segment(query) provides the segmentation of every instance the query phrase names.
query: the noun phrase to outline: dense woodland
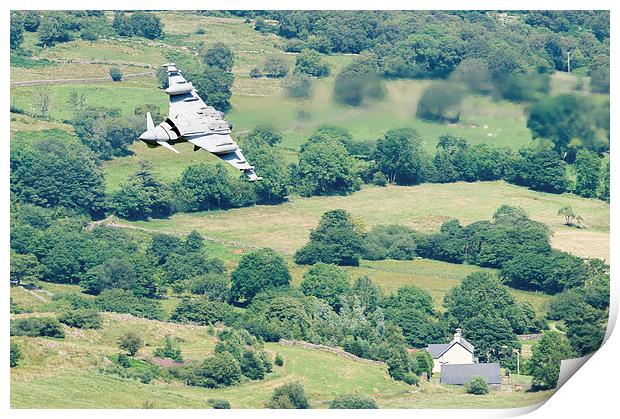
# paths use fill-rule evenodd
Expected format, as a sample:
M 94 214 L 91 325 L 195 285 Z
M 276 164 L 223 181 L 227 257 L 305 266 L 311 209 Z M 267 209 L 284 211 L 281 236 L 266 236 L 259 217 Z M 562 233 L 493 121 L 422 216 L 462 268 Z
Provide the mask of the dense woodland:
M 259 380 L 283 359 L 271 359 L 263 349 L 264 342 L 293 339 L 339 347 L 360 357 L 387 362 L 390 377 L 415 386 L 423 372 L 431 376 L 432 361 L 424 350 L 413 355 L 407 350 L 447 341 L 455 327 L 461 327 L 482 362 L 498 362 L 514 371 L 520 334 L 544 333 L 531 359 L 523 368 L 541 389 L 554 388 L 560 358 L 590 354 L 603 342 L 609 307 L 609 267 L 598 260 L 586 260 L 551 248 L 549 229 L 517 207 L 501 206 L 490 220 L 464 225 L 452 219 L 431 234 L 395 224 L 364 229 L 346 210 L 327 211 L 305 245 L 294 254 L 295 264 L 311 265 L 299 286 L 292 286 L 290 269 L 283 257 L 269 248 L 245 253 L 234 271 L 205 250 L 203 237 L 196 231 L 184 237 L 152 233 L 146 246 L 128 232 L 92 222 L 112 214 L 132 221 L 167 217 L 176 212 L 222 210 L 259 204 L 280 205 L 290 196 L 347 195 L 371 184 L 376 186 L 501 180 L 542 192 L 567 193 L 609 201 L 609 97 L 575 94 L 549 95 L 550 73 L 565 70 L 566 51 L 572 51 L 572 69 L 590 76 L 592 92 L 609 93 L 609 12 L 600 12 L 322 12 L 226 12 L 247 18 L 257 31 L 286 38 L 285 50 L 297 53 L 295 67 L 287 82 L 286 93 L 301 100 L 311 94 L 312 80 L 328 75 L 331 69 L 321 60 L 323 54 L 350 53 L 359 55 L 335 77 L 334 100 L 346 107 L 383 99 L 388 78 L 433 78 L 418 104 L 418 118 L 447 123 L 458 121 L 458 107 L 464 94 L 479 94 L 527 104 L 532 143 L 516 151 L 443 135 L 433 155 L 422 149 L 422 137 L 415 129 L 394 127 L 373 141 L 359 141 L 343 128 L 327 125 L 316 130 L 300 148 L 297 162 L 287 165 L 278 146 L 283 136 L 273 128 L 259 126 L 238 140 L 264 180 L 251 185 L 220 164 L 191 164 L 171 185 L 158 180 L 146 160 L 117 192 L 106 193 L 101 162 L 126 155 L 143 129 L 142 115 L 149 110 L 157 120 L 163 116 L 153 104 L 136 109 L 133 117 L 122 116 L 118 109 L 83 106 L 83 97 L 73 96 L 75 116 L 67 122 L 75 128 L 76 139 L 47 131 L 45 137 L 16 134 L 11 143 L 11 280 L 16 284 L 43 281 L 80 285 L 94 299 L 72 294 L 55 296 L 53 308 L 57 316 L 13 320 L 11 335 L 63 337 L 60 323 L 81 328 L 99 328 L 101 310 L 175 322 L 221 326 L 214 355 L 199 363 L 186 363 L 165 371 L 133 358 L 141 344 L 139 335 L 126 335 L 107 373 L 148 381 L 162 375 L 194 386 L 217 387 L 233 385 L 244 379 Z M 29 60 L 29 52 L 21 48 L 24 31 L 37 32 L 46 47 L 78 38 L 93 40 L 105 36 L 166 38 L 165 29 L 154 14 L 116 12 L 112 23 L 100 12 L 16 12 L 11 15 L 11 60 Z M 409 285 L 388 295 L 368 277 L 351 278 L 341 266 L 357 266 L 360 260 L 407 259 L 423 258 L 499 269 L 499 277 L 482 271 L 471 274 L 445 296 L 441 312 L 434 307 L 429 291 Z M 183 67 L 205 101 L 225 113 L 230 107 L 234 55 L 225 44 L 216 44 Z M 508 287 L 554 295 L 547 316 L 537 316 L 530 304 L 516 301 Z M 276 390 L 270 407 L 305 407 L 303 390 L 294 385 Z M 272 59 L 251 76 L 280 78 L 290 71 Z M 160 357 L 182 360 L 182 355 L 170 339 L 157 349 Z M 335 408 L 370 404 L 374 401 L 356 397 L 333 401 Z M 169 316 L 160 303 L 172 294 L 183 299 Z M 20 348 L 11 346 L 11 367 L 18 364 Z M 163 88 L 168 81 L 158 73 Z

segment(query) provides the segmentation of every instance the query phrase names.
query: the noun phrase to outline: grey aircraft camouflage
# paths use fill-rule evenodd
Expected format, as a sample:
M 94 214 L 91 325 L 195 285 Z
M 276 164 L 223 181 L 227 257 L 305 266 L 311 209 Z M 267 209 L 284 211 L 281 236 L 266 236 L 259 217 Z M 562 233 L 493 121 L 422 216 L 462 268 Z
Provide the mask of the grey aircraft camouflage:
M 231 137 L 232 124 L 224 120 L 224 114 L 211 106 L 207 106 L 199 96 L 192 84 L 185 79 L 174 63 L 163 64 L 168 74 L 168 87 L 164 90 L 169 96 L 169 116 L 156 127 L 149 112 L 147 115 L 147 130 L 138 138 L 152 148 L 162 146 L 174 152 L 179 153 L 172 145 L 182 142 L 188 142 L 194 145 L 194 152 L 201 148 L 213 154 L 244 173 L 250 182 L 262 180 L 254 171 L 254 167 L 247 162 L 236 142 Z

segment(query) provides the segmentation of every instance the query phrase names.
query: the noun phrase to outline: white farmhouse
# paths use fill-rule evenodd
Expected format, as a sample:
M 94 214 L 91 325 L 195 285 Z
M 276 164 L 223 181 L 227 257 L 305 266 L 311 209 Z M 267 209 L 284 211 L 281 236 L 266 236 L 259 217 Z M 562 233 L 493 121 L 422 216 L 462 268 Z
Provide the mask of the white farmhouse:
M 446 344 L 429 344 L 426 349 L 433 358 L 433 373 L 440 373 L 443 365 L 448 364 L 472 364 L 476 363 L 476 359 L 474 357 L 474 346 L 461 336 L 461 329 L 457 328 L 452 341 Z

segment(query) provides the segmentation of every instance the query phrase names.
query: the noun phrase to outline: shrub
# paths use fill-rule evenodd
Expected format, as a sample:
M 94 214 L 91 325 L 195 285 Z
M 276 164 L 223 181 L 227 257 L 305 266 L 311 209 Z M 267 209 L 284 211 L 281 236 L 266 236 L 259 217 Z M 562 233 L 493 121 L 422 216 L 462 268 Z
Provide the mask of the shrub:
M 258 78 L 262 77 L 262 74 L 259 68 L 255 67 L 253 68 L 252 68 L 249 74 L 251 78 Z
M 69 326 L 84 329 L 98 329 L 101 327 L 102 319 L 98 311 L 94 309 L 76 309 L 70 310 L 64 312 L 59 315 L 59 321 Z
M 271 409 L 306 409 L 311 408 L 305 394 L 304 388 L 302 384 L 297 382 L 292 382 L 281 385 L 274 390 L 270 399 L 265 406 Z
M 107 311 L 130 314 L 135 316 L 153 319 L 160 319 L 164 317 L 163 312 L 158 301 L 152 299 L 136 297 L 132 292 L 120 289 L 112 289 L 103 291 L 96 299 L 95 304 L 103 311 Z
M 468 394 L 480 395 L 484 395 L 489 393 L 489 387 L 487 383 L 484 378 L 480 377 L 473 377 L 470 381 L 466 383 L 465 388 Z
M 57 319 L 49 317 L 31 317 L 25 318 L 11 320 L 10 331 L 10 336 L 28 336 L 33 337 L 37 336 L 46 337 L 64 338 L 64 332 L 60 323 Z
M 420 380 L 418 376 L 412 373 L 404 373 L 402 377 L 402 381 L 410 385 L 418 385 Z
M 113 67 L 109 69 L 109 74 L 113 81 L 121 81 L 122 77 L 122 73 L 119 67 Z
M 242 374 L 248 378 L 252 380 L 260 380 L 264 378 L 265 374 L 265 366 L 263 361 L 254 351 L 250 351 L 246 350 L 243 354 L 241 359 L 240 366 Z
M 276 366 L 280 367 L 284 365 L 284 361 L 282 356 L 279 354 L 277 354 L 275 358 L 274 363 Z
M 13 368 L 17 366 L 19 362 L 19 361 L 22 357 L 22 354 L 20 346 L 15 342 L 11 342 L 10 345 L 10 367 Z
M 119 338 L 118 343 L 119 348 L 127 351 L 130 356 L 134 356 L 143 345 L 144 343 L 141 336 L 134 332 L 130 331 L 124 334 Z
M 238 382 L 241 378 L 241 370 L 238 361 L 228 352 L 220 352 L 211 357 L 205 359 L 201 366 L 195 369 L 190 380 L 190 384 L 204 387 L 215 388 L 229 386 Z
M 231 405 L 230 405 L 229 401 L 222 399 L 208 399 L 207 401 L 210 406 L 214 409 L 231 409 Z
M 173 360 L 178 362 L 182 362 L 183 360 L 182 354 L 180 348 L 176 345 L 174 343 L 170 336 L 165 336 L 164 347 L 159 347 L 154 351 L 153 355 L 157 357 L 164 358 L 169 358 Z
M 128 356 L 127 355 L 123 353 L 119 353 L 114 360 L 114 363 L 124 368 L 130 368 L 131 366 L 130 360 Z
M 356 393 L 352 393 L 339 396 L 330 402 L 329 407 L 331 409 L 378 409 L 378 406 L 373 398 L 362 394 Z
M 383 187 L 387 186 L 388 182 L 388 180 L 386 176 L 381 172 L 376 172 L 373 176 L 372 181 L 371 181 L 374 185 Z
M 233 307 L 226 303 L 219 301 L 212 301 L 205 298 L 195 298 L 191 299 L 183 299 L 172 314 L 171 319 L 176 322 L 186 323 L 187 322 L 203 325 L 207 325 L 220 322 L 229 323 L 232 319 L 234 314 Z

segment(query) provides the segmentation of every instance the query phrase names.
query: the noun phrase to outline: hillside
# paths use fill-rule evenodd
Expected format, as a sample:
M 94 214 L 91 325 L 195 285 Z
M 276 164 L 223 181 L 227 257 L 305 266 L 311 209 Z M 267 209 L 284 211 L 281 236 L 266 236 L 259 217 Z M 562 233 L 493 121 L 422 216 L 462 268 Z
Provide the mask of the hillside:
M 98 368 L 110 364 L 106 356 L 117 353 L 116 340 L 128 328 L 138 330 L 143 334 L 147 346 L 138 355 L 148 357 L 153 348 L 167 335 L 179 340 L 184 355 L 189 359 L 199 359 L 211 353 L 215 341 L 207 327 L 183 325 L 141 319 L 119 314 L 105 314 L 102 330 L 84 331 L 65 327 L 66 338 L 58 340 L 39 338 L 14 338 L 24 346 L 26 361 L 11 373 L 11 407 L 16 408 L 141 408 L 147 403 L 152 403 L 154 408 L 207 408 L 207 398 L 223 398 L 229 400 L 233 408 L 261 408 L 268 399 L 275 386 L 293 380 L 300 380 L 304 385 L 313 408 L 324 408 L 334 395 L 357 391 L 374 396 L 381 407 L 447 408 L 452 407 L 517 407 L 541 402 L 549 396 L 548 392 L 531 393 L 502 391 L 483 399 L 465 394 L 462 390 L 443 388 L 432 382 L 412 392 L 409 386 L 391 380 L 382 366 L 354 360 L 324 350 L 267 343 L 266 349 L 273 354 L 279 354 L 285 359 L 285 365 L 277 368 L 265 381 L 246 383 L 225 389 L 207 389 L 188 386 L 175 382 L 158 382 L 143 384 L 138 381 L 98 372 Z

